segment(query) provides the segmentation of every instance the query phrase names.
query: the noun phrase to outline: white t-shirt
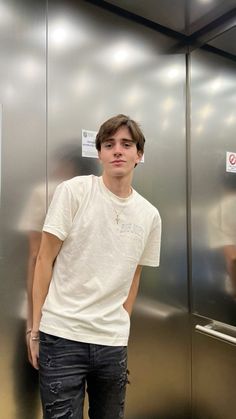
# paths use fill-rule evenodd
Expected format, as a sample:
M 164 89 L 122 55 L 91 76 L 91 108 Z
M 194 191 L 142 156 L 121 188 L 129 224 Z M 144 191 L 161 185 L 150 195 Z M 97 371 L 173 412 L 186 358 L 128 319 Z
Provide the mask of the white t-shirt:
M 120 198 L 113 194 L 105 187 L 102 177 L 90 176 L 80 176 L 64 182 L 57 187 L 44 224 L 43 231 L 53 234 L 64 242 L 55 263 L 48 294 L 42 309 L 42 316 L 40 326 L 40 331 L 69 339 L 82 342 L 115 346 L 123 346 L 127 345 L 129 335 L 130 321 L 129 316 L 123 305 L 127 298 L 137 265 L 159 266 L 161 228 L 161 220 L 157 209 L 134 190 L 128 198 Z M 118 213 L 120 222 L 115 221 Z

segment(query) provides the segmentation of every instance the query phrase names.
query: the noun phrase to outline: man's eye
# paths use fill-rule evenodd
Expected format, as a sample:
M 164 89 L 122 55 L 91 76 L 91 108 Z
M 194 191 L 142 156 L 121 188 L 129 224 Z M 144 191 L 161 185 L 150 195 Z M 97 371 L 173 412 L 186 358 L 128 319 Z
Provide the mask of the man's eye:
M 129 148 L 133 145 L 130 143 L 124 143 L 124 146 L 127 148 Z
M 111 143 L 104 143 L 104 147 L 107 148 L 111 148 L 112 144 L 111 146 Z

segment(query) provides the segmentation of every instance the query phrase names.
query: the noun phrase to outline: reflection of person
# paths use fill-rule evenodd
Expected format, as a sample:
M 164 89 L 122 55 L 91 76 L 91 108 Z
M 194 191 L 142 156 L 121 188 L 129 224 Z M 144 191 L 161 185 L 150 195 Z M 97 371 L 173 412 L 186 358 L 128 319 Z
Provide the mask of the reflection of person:
M 23 216 L 21 220 L 21 229 L 25 231 L 27 235 L 28 243 L 28 254 L 27 277 L 27 312 L 26 331 L 31 330 L 32 324 L 32 288 L 33 278 L 36 260 L 41 240 L 41 233 L 45 217 L 46 204 L 45 193 L 45 184 L 40 184 L 35 187 L 31 195 L 24 212 Z M 29 360 L 31 361 L 31 355 L 29 345 L 29 333 L 26 332 L 26 336 Z M 51 190 L 55 189 L 56 183 L 50 185 Z
M 138 289 L 142 265 L 158 266 L 159 262 L 161 223 L 158 211 L 131 187 L 134 166 L 139 163 L 143 153 L 145 139 L 138 125 L 125 115 L 119 115 L 108 120 L 101 126 L 96 139 L 96 145 L 103 168 L 103 176 L 80 176 L 64 182 L 57 187 L 44 224 L 41 244 L 36 264 L 33 289 L 33 325 L 30 337 L 31 356 L 34 367 L 39 368 L 41 397 L 45 419 L 57 417 L 71 417 L 82 418 L 85 384 L 87 384 L 89 399 L 89 416 L 94 419 L 124 418 L 124 403 L 127 378 L 127 344 L 129 333 L 130 317 Z
M 27 357 L 32 363 L 29 345 L 30 333 L 26 333 L 27 347 L 22 343 L 25 333 L 25 322 L 26 324 L 26 332 L 32 328 L 32 287 L 35 264 L 41 240 L 42 230 L 45 217 L 46 207 L 46 187 L 45 183 L 41 183 L 34 186 L 26 203 L 18 223 L 18 230 L 25 235 L 28 243 L 27 266 L 27 294 L 23 289 L 18 302 L 20 306 L 16 308 L 20 319 L 18 326 L 18 331 L 13 371 L 14 373 L 14 396 L 17 401 L 16 406 L 16 418 L 23 417 L 26 419 L 36 418 L 39 404 L 38 389 L 38 373 L 28 362 Z M 74 139 L 66 142 L 66 146 L 59 147 L 50 157 L 50 167 L 48 189 L 48 201 L 50 202 L 54 191 L 57 185 L 61 182 L 77 175 L 85 175 L 91 173 L 96 173 L 98 165 L 95 159 L 81 157 L 81 149 L 79 145 L 79 139 Z
M 209 218 L 209 232 L 210 244 L 212 249 L 221 249 L 224 257 L 226 268 L 230 282 L 230 289 L 228 286 L 227 288 L 234 297 L 236 297 L 236 216 L 235 218 L 236 210 L 236 198 L 232 191 L 226 196 L 211 210 Z
M 29 334 L 26 333 L 26 341 L 27 345 L 24 345 L 25 329 L 28 330 L 32 324 L 32 286 L 35 263 L 40 244 L 42 227 L 45 217 L 46 204 L 45 193 L 45 185 L 40 184 L 35 186 L 26 203 L 25 207 L 18 223 L 18 228 L 21 233 L 24 233 L 28 243 L 27 266 L 27 274 L 26 283 L 27 293 L 24 287 L 20 295 L 19 301 L 18 314 L 21 319 L 18 326 L 18 332 L 13 372 L 14 376 L 13 380 L 14 384 L 14 394 L 16 401 L 16 418 L 32 419 L 38 416 L 40 402 L 38 392 L 38 372 L 29 364 L 28 359 L 31 360 L 29 345 Z
M 27 279 L 27 311 L 26 336 L 29 360 L 32 362 L 29 344 L 30 333 L 32 326 L 32 290 L 33 278 L 36 260 L 38 253 L 41 240 L 42 228 L 44 223 L 46 207 L 46 187 L 45 182 L 34 187 L 21 218 L 19 228 L 27 233 L 29 251 L 28 256 Z M 95 163 L 90 159 L 81 157 L 81 148 L 68 144 L 66 146 L 57 150 L 53 158 L 52 170 L 50 174 L 50 181 L 48 185 L 48 200 L 50 203 L 56 187 L 62 180 L 67 180 L 77 175 L 84 175 L 96 171 Z M 24 307 L 21 310 L 22 312 L 26 311 Z M 23 301 L 23 306 L 25 305 Z

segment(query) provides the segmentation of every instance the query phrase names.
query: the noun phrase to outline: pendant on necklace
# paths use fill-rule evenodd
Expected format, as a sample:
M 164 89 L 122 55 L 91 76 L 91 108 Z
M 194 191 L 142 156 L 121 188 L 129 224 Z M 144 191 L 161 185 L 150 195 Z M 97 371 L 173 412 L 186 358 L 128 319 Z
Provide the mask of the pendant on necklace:
M 115 219 L 117 224 L 119 223 L 119 215 L 117 214 Z

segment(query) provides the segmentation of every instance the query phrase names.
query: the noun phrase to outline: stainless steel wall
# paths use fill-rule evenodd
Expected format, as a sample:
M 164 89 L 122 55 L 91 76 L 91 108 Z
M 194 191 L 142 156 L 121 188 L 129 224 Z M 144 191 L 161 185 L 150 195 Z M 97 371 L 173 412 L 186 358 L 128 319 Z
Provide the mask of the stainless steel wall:
M 1 231 L 0 238 L 1 242 L 0 321 L 0 368 L 1 374 L 0 407 L 0 415 L 1 419 L 36 418 L 38 409 L 37 376 L 28 364 L 25 343 L 26 293 L 26 284 L 29 259 L 29 227 L 31 214 L 26 215 L 25 211 L 36 185 L 43 184 L 42 197 L 42 212 L 45 213 L 46 205 L 46 62 L 46 6 L 42 3 L 30 3 L 19 0 L 15 1 L 0 1 L 0 54 L 1 58 L 0 75 L 0 102 L 2 106 L 2 140 L 1 201 Z
M 37 232 L 46 206 L 46 188 L 49 202 L 56 183 L 75 174 L 100 173 L 99 163 L 95 160 L 81 157 L 81 129 L 97 130 L 102 121 L 118 112 L 126 113 L 139 121 L 147 137 L 145 163 L 135 169 L 134 187 L 160 209 L 163 222 L 163 240 L 160 269 L 144 268 L 140 294 L 133 317 L 129 353 L 130 385 L 128 391 L 126 419 L 189 418 L 190 360 L 187 289 L 186 246 L 185 91 L 185 55 L 167 55 L 164 51 L 175 42 L 158 33 L 86 3 L 48 1 L 48 49 L 46 58 L 46 8 L 42 4 L 37 7 L 19 2 L 2 2 L 6 15 L 13 19 L 15 31 L 10 31 L 10 25 L 2 29 L 4 34 L 2 49 L 5 59 L 5 72 L 1 77 L 1 101 L 3 105 L 3 128 L 2 221 L 2 252 L 1 297 L 3 301 L 1 307 L 1 342 L 1 369 L 6 385 L 1 396 L 2 418 L 21 419 L 40 417 L 37 394 L 37 386 L 33 372 L 25 363 L 23 323 L 20 312 L 24 299 L 25 284 L 29 265 L 29 238 L 32 232 Z
M 191 62 L 192 130 L 192 150 L 191 157 L 192 165 L 192 282 L 193 320 L 192 334 L 193 338 L 192 374 L 193 390 L 192 395 L 193 419 L 234 419 L 236 408 L 234 385 L 234 379 L 236 372 L 236 356 L 235 345 L 230 338 L 236 338 L 236 318 L 236 284 L 235 269 L 233 265 L 236 254 L 236 224 L 235 220 L 236 198 L 236 174 L 226 171 L 227 152 L 235 152 L 235 136 L 236 116 L 235 112 L 236 96 L 235 62 L 203 51 L 197 51 L 192 54 Z M 210 324 L 213 332 L 219 332 L 224 335 L 213 336 L 208 333 L 209 328 L 203 328 L 200 332 L 195 328 L 197 324 L 204 327 Z
M 226 153 L 235 151 L 235 136 L 236 116 L 235 111 L 236 97 L 235 62 L 203 51 L 197 51 L 192 54 L 191 65 L 192 129 L 191 139 L 192 147 L 192 238 L 193 260 L 193 312 L 226 323 L 236 325 L 236 304 L 235 300 L 236 290 L 235 278 L 229 273 L 227 266 L 226 247 L 235 246 L 236 242 L 236 224 L 235 220 L 236 196 L 236 174 L 226 172 Z

